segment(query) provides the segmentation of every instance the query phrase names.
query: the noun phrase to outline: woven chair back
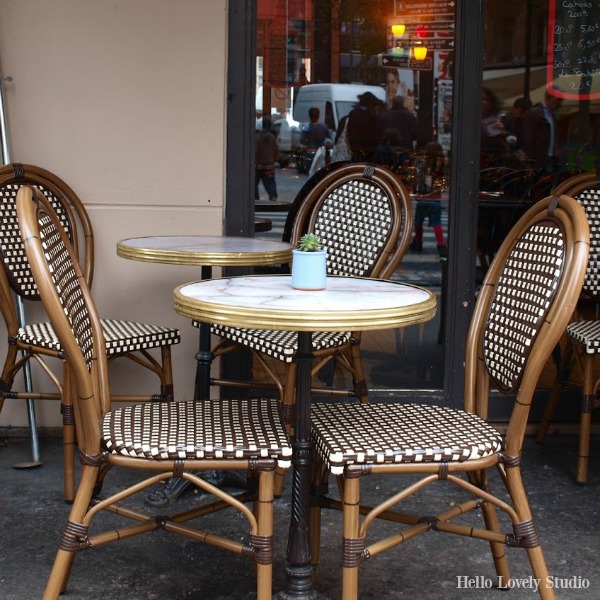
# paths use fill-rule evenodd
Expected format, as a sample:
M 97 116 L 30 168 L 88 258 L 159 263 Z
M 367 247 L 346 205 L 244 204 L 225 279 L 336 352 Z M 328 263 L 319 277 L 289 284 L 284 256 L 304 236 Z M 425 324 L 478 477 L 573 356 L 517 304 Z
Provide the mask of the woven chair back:
M 39 189 L 23 185 L 17 195 L 17 215 L 26 253 L 33 275 L 39 283 L 39 293 L 67 358 L 76 391 L 75 410 L 80 447 L 98 443 L 99 438 L 98 419 L 109 406 L 109 396 L 105 345 L 101 325 L 90 290 L 69 239 L 49 201 Z
M 589 231 L 584 212 L 572 198 L 563 195 L 557 208 L 558 197 L 548 197 L 530 208 L 513 229 L 499 250 L 488 272 L 478 297 L 469 335 L 467 361 L 482 366 L 489 381 L 501 392 L 523 394 L 522 403 L 529 403 L 542 368 L 564 330 L 576 301 L 582 283 L 589 250 Z M 467 366 L 467 388 L 474 383 L 468 380 L 476 372 Z
M 310 231 L 319 235 L 327 252 L 328 274 L 342 276 L 388 277 L 392 274 L 405 252 L 409 242 L 412 225 L 412 209 L 409 193 L 395 174 L 385 168 L 366 164 L 352 164 L 338 169 L 324 177 L 308 195 L 298 211 L 292 232 L 292 244 L 296 244 L 302 234 Z
M 556 188 L 555 194 L 566 194 L 576 199 L 585 211 L 590 229 L 590 253 L 586 275 L 583 287 L 583 292 L 596 300 L 600 300 L 600 177 L 595 171 L 572 176 Z
M 16 198 L 19 188 L 23 185 L 35 186 L 46 196 L 52 208 L 56 213 L 62 226 L 66 231 L 70 242 L 75 249 L 79 260 L 79 249 L 78 228 L 81 227 L 86 240 L 92 238 L 91 227 L 83 206 L 78 198 L 67 184 L 46 170 L 31 165 L 11 164 L 0 168 L 0 224 L 2 228 L 2 236 L 0 236 L 0 256 L 9 285 L 15 293 L 30 300 L 39 300 L 39 294 L 31 273 L 19 232 L 16 214 Z M 91 279 L 91 266 L 85 269 Z M 89 258 L 84 254 L 83 262 Z
M 488 370 L 498 389 L 510 392 L 517 387 L 531 348 L 548 311 L 561 278 L 565 259 L 565 232 L 560 223 L 549 219 L 534 224 L 520 235 L 506 260 L 505 266 L 497 284 L 488 315 L 483 338 L 484 354 Z

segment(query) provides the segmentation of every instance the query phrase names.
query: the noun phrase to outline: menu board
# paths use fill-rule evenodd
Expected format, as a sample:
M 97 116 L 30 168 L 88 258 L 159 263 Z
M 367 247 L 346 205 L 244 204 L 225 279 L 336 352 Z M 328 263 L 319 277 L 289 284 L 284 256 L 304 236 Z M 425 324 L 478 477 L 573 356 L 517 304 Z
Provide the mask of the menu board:
M 600 98 L 600 0 L 550 0 L 548 43 L 547 88 L 552 95 L 568 99 L 591 99 Z

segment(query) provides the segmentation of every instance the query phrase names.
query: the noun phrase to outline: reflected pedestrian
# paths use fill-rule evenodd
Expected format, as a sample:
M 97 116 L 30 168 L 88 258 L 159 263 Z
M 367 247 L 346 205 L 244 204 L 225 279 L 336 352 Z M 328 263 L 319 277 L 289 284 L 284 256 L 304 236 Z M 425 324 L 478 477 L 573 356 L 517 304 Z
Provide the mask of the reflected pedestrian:
M 271 129 L 271 122 L 270 118 L 264 117 L 262 123 L 262 129 L 256 131 L 255 150 L 255 200 L 260 200 L 259 189 L 259 183 L 262 182 L 270 201 L 276 201 L 278 196 L 275 175 L 275 163 L 277 160 L 279 152 L 276 138 Z
M 559 160 L 560 153 L 559 138 L 559 120 L 558 111 L 562 104 L 562 98 L 552 95 L 547 89 L 543 101 L 526 112 L 523 119 L 523 150 L 528 158 L 534 160 L 537 168 L 546 172 L 556 172 L 560 169 Z
M 359 103 L 348 115 L 347 135 L 352 155 L 352 161 L 357 162 L 367 162 L 372 161 L 379 140 L 378 135 L 377 118 L 385 104 L 371 92 L 366 92 L 358 96 Z

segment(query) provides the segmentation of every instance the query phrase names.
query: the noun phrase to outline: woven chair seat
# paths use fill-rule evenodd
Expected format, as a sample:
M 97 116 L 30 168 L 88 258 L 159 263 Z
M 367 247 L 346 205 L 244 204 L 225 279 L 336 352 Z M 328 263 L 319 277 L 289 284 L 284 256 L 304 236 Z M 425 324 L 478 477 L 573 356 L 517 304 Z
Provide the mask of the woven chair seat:
M 600 321 L 577 321 L 568 325 L 566 330 L 568 335 L 583 345 L 586 354 L 594 354 L 600 352 Z
M 316 450 L 333 474 L 341 474 L 345 466 L 350 464 L 462 462 L 489 456 L 500 450 L 502 446 L 501 435 L 477 415 L 445 407 L 413 404 L 314 404 L 312 410 L 312 435 Z
M 144 323 L 107 319 L 101 319 L 106 345 L 107 355 L 111 355 L 162 347 L 166 345 L 172 345 L 180 343 L 180 333 L 178 329 Z M 58 338 L 49 322 L 28 324 L 18 331 L 18 340 L 23 343 L 60 352 L 62 349 Z
M 291 363 L 298 350 L 298 336 L 296 332 L 238 328 L 219 325 L 211 325 L 211 333 L 258 351 L 285 363 Z M 312 346 L 314 351 L 338 347 L 349 342 L 351 336 L 350 332 L 317 332 L 312 335 Z M 193 321 L 194 327 L 199 327 L 199 322 Z
M 118 408 L 104 415 L 101 426 L 101 443 L 106 450 L 114 454 L 157 460 L 190 459 L 276 459 L 281 467 L 289 467 L 292 450 L 279 411 L 277 399 L 267 399 L 194 401 L 140 404 Z

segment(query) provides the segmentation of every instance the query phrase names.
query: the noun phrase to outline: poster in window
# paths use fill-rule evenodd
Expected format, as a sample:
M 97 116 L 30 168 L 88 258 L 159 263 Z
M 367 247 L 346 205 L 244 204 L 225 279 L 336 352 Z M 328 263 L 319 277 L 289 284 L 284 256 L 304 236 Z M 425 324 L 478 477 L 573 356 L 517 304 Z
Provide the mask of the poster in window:
M 548 43 L 547 88 L 552 95 L 567 99 L 593 99 L 600 98 L 600 0 L 550 0 Z

